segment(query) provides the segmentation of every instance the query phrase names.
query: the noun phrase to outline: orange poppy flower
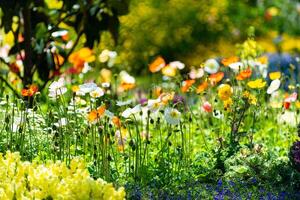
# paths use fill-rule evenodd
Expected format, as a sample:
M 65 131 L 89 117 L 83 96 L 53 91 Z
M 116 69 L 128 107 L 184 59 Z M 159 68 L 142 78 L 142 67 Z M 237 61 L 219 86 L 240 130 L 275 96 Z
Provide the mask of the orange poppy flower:
M 104 115 L 106 108 L 106 106 L 104 105 L 101 106 L 97 108 L 97 113 L 98 117 L 100 117 Z
M 183 84 L 181 88 L 181 91 L 185 93 L 186 92 L 187 92 L 190 87 L 195 83 L 195 80 L 191 79 L 192 80 L 187 80 L 183 81 Z
M 134 88 L 135 88 L 136 85 L 132 83 L 121 83 L 120 87 L 125 91 L 130 90 Z
M 149 66 L 149 70 L 153 73 L 160 71 L 164 66 L 165 68 L 166 63 L 164 59 L 160 56 L 156 58 Z
M 120 128 L 121 126 L 121 122 L 119 118 L 115 116 L 112 118 L 112 120 L 113 124 L 117 127 Z
M 208 83 L 209 82 L 205 81 L 198 86 L 196 91 L 198 94 L 203 92 L 204 91 L 208 88 Z
M 222 59 L 221 63 L 225 66 L 229 66 L 231 64 L 239 61 L 239 58 L 235 56 L 233 56 L 231 57 Z
M 214 85 L 221 81 L 224 77 L 224 73 L 222 72 L 218 72 L 214 74 L 211 74 L 209 77 L 209 79 L 212 85 Z
M 153 91 L 153 95 L 156 99 L 157 98 L 161 95 L 163 91 L 161 87 L 155 87 Z
M 92 50 L 86 47 L 81 49 L 76 52 L 74 52 L 69 56 L 68 61 L 73 64 L 73 68 L 75 69 L 77 73 L 80 73 L 82 71 L 85 62 L 93 62 L 95 60 L 95 56 L 93 54 Z
M 65 34 L 61 36 L 61 37 L 63 41 L 68 41 L 69 39 L 70 38 L 68 33 Z
M 89 113 L 87 117 L 89 122 L 93 123 L 97 121 L 95 120 L 97 120 L 104 115 L 106 108 L 106 107 L 107 106 L 103 105 L 98 108 L 96 109 L 98 110 L 93 110 Z
M 252 71 L 249 67 L 248 69 L 241 71 L 236 77 L 236 79 L 240 81 L 243 80 L 244 80 L 251 77 L 252 73 Z
M 97 120 L 98 116 L 97 115 L 97 111 L 96 110 L 92 110 L 88 115 L 88 117 L 87 117 L 89 122 L 95 122 Z
M 170 93 L 162 93 L 159 97 L 163 104 L 166 104 L 170 101 L 174 99 L 175 92 L 174 94 L 174 92 Z
M 23 90 L 22 88 L 21 95 L 24 97 L 30 97 L 37 93 L 38 91 L 38 87 L 36 85 L 32 84 L 33 85 L 30 85 L 28 89 L 24 88 Z

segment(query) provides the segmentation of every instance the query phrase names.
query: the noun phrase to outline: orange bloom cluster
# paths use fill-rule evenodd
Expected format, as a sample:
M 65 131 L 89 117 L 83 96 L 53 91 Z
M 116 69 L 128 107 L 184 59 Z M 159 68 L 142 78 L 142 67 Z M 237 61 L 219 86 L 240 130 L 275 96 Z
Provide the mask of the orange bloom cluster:
M 21 94 L 23 97 L 30 97 L 34 95 L 38 92 L 38 86 L 33 84 L 28 87 L 30 88 L 26 88 L 22 89 Z
M 244 80 L 251 77 L 252 73 L 252 71 L 249 67 L 248 69 L 241 71 L 236 77 L 236 79 L 240 81 L 243 80 Z
M 231 56 L 233 57 L 225 58 L 220 62 L 225 66 L 229 66 L 231 64 L 239 61 L 239 58 L 235 56 Z
M 184 92 L 184 93 L 188 91 L 191 86 L 195 83 L 195 80 L 191 79 L 192 80 L 187 80 L 183 81 L 182 88 L 181 86 L 181 91 Z
M 107 106 L 104 105 L 100 106 L 100 107 L 96 109 L 91 111 L 88 115 L 88 117 L 87 117 L 89 122 L 93 123 L 97 121 L 98 119 L 104 115 L 106 108 L 106 107 Z

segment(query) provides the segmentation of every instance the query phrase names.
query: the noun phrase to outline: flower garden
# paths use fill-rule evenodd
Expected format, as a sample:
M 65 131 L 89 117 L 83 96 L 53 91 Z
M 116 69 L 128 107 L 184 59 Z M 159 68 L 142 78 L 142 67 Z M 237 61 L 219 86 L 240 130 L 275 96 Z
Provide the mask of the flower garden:
M 0 199 L 41 199 L 45 200 L 68 199 L 109 199 L 113 200 L 124 199 L 300 199 L 300 89 L 299 80 L 300 66 L 298 29 L 300 14 L 300 3 L 296 1 L 265 1 L 253 3 L 238 1 L 236 6 L 242 10 L 235 16 L 231 16 L 232 7 L 230 1 L 213 1 L 207 4 L 176 0 L 159 3 L 153 0 L 140 1 L 62 1 L 29 1 L 0 1 Z M 198 16 L 203 28 L 190 30 L 183 25 L 194 20 L 194 14 L 202 10 L 209 10 L 209 15 Z M 168 8 L 186 8 L 188 13 L 180 17 L 175 16 L 172 9 L 163 14 L 161 9 Z M 244 32 L 228 43 L 223 43 L 228 34 L 218 30 L 221 25 L 227 28 L 228 33 L 233 39 L 237 29 Z M 140 27 L 146 19 L 145 30 L 153 30 L 154 38 L 144 33 Z M 178 22 L 170 22 L 173 32 L 163 23 L 164 19 Z M 273 43 L 269 41 L 270 32 L 278 34 Z M 234 17 L 251 23 L 234 22 Z M 290 21 L 295 8 L 295 20 Z M 203 41 L 199 36 L 210 35 Z M 281 30 L 287 27 L 291 32 Z M 182 54 L 190 48 L 189 54 Z

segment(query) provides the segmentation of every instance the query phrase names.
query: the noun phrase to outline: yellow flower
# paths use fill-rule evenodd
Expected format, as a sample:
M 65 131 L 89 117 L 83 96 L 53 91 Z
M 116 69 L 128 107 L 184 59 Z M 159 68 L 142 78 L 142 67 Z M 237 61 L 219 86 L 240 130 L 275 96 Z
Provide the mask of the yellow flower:
M 246 90 L 243 94 L 243 98 L 244 96 L 248 101 L 250 104 L 255 105 L 257 104 L 257 98 L 252 94 L 247 91 Z
M 295 105 L 297 109 L 300 109 L 300 101 L 296 101 Z
M 233 90 L 230 85 L 226 84 L 223 84 L 219 86 L 218 91 L 218 95 L 221 100 L 225 101 L 229 99 L 232 95 L 233 94 Z
M 174 77 L 176 75 L 177 69 L 178 68 L 175 68 L 169 65 L 165 66 L 162 70 L 162 74 L 169 77 Z
M 269 76 L 271 80 L 275 80 L 280 78 L 281 76 L 281 72 L 273 72 L 269 73 Z
M 258 89 L 262 88 L 266 86 L 266 82 L 264 81 L 262 80 L 264 79 L 257 79 L 253 81 L 249 81 L 247 84 L 250 88 L 254 89 Z
M 79 91 L 79 86 L 75 85 L 73 85 L 71 89 L 74 93 L 75 93 Z
M 231 106 L 233 102 L 231 98 L 229 98 L 223 102 L 224 106 L 224 109 L 230 109 Z

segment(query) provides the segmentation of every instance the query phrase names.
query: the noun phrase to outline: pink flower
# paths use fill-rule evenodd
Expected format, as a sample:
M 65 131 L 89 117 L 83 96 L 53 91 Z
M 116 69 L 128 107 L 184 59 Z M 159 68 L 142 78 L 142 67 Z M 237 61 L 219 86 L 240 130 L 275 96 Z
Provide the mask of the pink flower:
M 287 103 L 295 102 L 297 99 L 297 93 L 295 92 L 293 93 L 289 96 L 285 98 L 284 102 L 289 102 Z
M 206 101 L 202 106 L 202 109 L 206 112 L 212 112 L 212 107 L 210 103 Z

